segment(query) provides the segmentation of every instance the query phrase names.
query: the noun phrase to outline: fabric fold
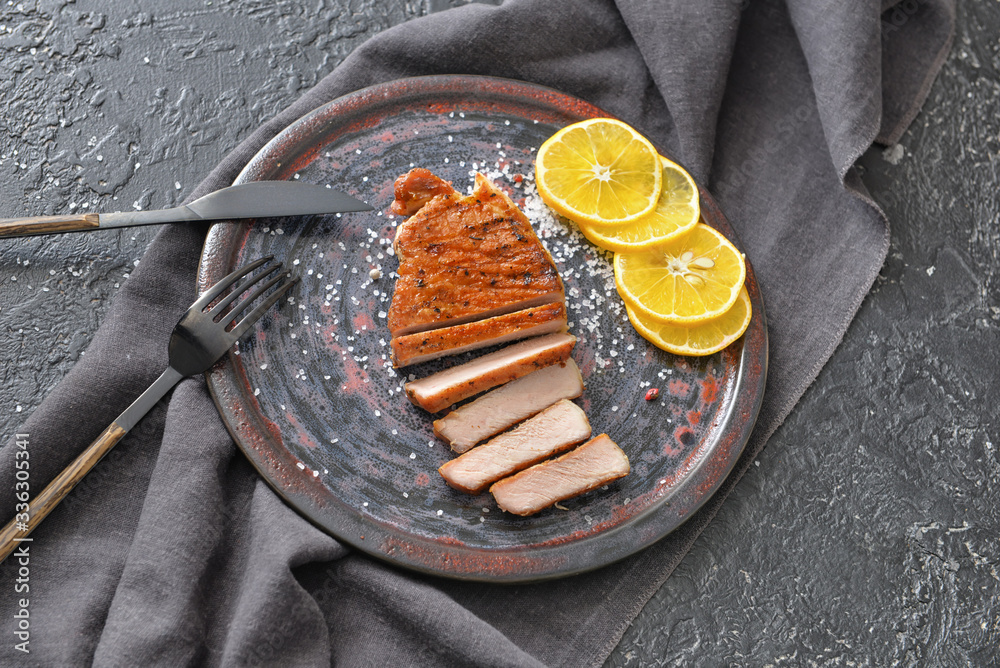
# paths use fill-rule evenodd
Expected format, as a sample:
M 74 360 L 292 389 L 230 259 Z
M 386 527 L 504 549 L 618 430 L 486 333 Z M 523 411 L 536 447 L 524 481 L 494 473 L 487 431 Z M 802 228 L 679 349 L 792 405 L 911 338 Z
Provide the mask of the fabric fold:
M 389 666 L 481 666 L 485 668 L 539 668 L 545 664 L 510 639 L 499 629 L 453 599 L 440 580 L 402 573 L 356 553 L 333 564 L 316 564 L 298 571 L 306 586 L 323 608 L 334 639 L 333 665 L 363 665 L 371 657 L 377 657 L 378 663 Z
M 828 2 L 824 3 L 788 3 L 789 14 L 807 63 L 818 112 L 833 162 L 838 174 L 842 177 L 874 140 L 881 122 L 882 102 L 882 81 L 878 7 L 859 8 L 842 3 Z
M 214 409 L 201 378 L 183 381 L 170 403 L 157 465 L 153 471 L 139 524 L 122 571 L 94 660 L 97 665 L 152 665 L 160 661 L 177 665 L 206 662 L 245 666 L 252 658 L 277 654 L 276 642 L 288 634 L 260 629 L 253 611 L 266 607 L 284 611 L 284 622 L 309 641 L 299 664 L 312 665 L 329 654 L 329 643 L 314 602 L 295 580 L 290 570 L 304 562 L 338 558 L 347 552 L 335 540 L 318 531 L 281 503 L 237 450 Z M 193 442 L 185 427 L 193 421 L 200 425 L 200 438 Z M 232 551 L 233 543 L 254 546 L 248 551 Z M 171 513 L 163 514 L 164 505 L 171 505 Z
M 715 144 L 716 121 L 724 93 L 730 64 L 744 5 L 732 0 L 715 0 L 693 4 L 677 3 L 673 4 L 648 0 L 641 2 L 619 2 L 619 8 L 642 57 L 675 125 L 670 148 L 676 157 L 699 183 L 707 179 Z

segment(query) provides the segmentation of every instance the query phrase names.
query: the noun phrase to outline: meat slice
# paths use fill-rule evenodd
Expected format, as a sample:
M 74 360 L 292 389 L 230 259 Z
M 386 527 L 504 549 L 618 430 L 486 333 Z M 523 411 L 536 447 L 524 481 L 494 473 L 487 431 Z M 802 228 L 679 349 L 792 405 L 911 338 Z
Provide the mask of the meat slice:
M 602 434 L 575 449 L 555 459 L 538 464 L 493 484 L 490 490 L 501 509 L 514 514 L 524 516 L 533 514 L 557 502 L 589 491 L 628 474 L 630 469 L 627 456 L 606 434 Z
M 522 339 L 565 330 L 567 326 L 566 309 L 562 303 L 553 303 L 465 324 L 397 337 L 391 341 L 393 363 L 396 368 L 417 364 L 447 356 Z
M 459 199 L 461 195 L 447 182 L 438 177 L 425 168 L 416 168 L 397 178 L 394 184 L 394 201 L 391 206 L 391 210 L 398 215 L 405 216 L 412 216 L 431 200 L 435 197 L 440 196 L 447 198 Z
M 567 359 L 576 341 L 574 336 L 564 333 L 555 333 L 522 341 L 465 363 L 407 383 L 404 389 L 410 401 L 430 412 L 438 412 L 459 401 L 507 382 L 524 376 L 537 369 L 563 362 Z
M 464 196 L 453 190 L 450 185 L 426 170 L 417 168 L 397 179 L 393 211 L 415 214 L 397 228 L 394 247 L 399 263 L 394 294 L 387 318 L 390 334 L 394 337 L 465 323 L 556 302 L 564 303 L 564 288 L 552 258 L 539 241 L 526 217 L 508 197 L 481 174 L 477 174 L 472 194 Z
M 581 395 L 584 388 L 582 377 L 576 363 L 570 358 L 563 364 L 556 364 L 534 371 L 523 377 L 501 386 L 460 407 L 434 422 L 434 434 L 448 443 L 454 452 L 461 453 L 465 452 L 481 441 L 492 436 L 533 415 L 562 399 L 572 399 Z
M 461 491 L 478 495 L 494 482 L 566 450 L 590 437 L 591 429 L 587 416 L 576 404 L 564 399 L 556 403 L 514 428 L 444 464 L 438 470 L 449 485 Z

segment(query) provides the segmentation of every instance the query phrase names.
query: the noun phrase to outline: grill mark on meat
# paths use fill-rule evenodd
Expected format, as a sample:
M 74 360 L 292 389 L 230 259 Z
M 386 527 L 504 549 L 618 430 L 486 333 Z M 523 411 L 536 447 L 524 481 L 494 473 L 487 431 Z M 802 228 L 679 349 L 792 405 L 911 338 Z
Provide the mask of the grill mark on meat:
M 398 227 L 393 246 L 399 259 L 398 276 L 387 319 L 391 335 L 395 337 L 474 321 L 555 302 L 564 302 L 564 287 L 551 257 L 541 244 L 527 219 L 512 201 L 481 174 L 477 174 L 473 195 L 463 196 L 428 170 L 417 168 L 397 179 L 393 211 L 413 213 L 412 217 Z
M 388 316 L 393 365 L 399 367 L 534 336 L 468 362 L 404 385 L 409 401 L 433 413 L 486 391 L 484 395 L 434 422 L 435 433 L 461 455 L 438 469 L 449 485 L 476 495 L 489 488 L 502 510 L 528 516 L 557 502 L 594 489 L 629 472 L 628 458 L 605 433 L 572 450 L 591 433 L 585 413 L 569 400 L 583 393 L 582 376 L 570 356 L 576 338 L 566 333 L 565 289 L 554 263 L 524 215 L 504 193 L 478 172 L 472 195 L 464 196 L 428 170 L 417 168 L 397 178 L 392 211 L 411 218 L 399 225 L 393 245 L 400 264 Z M 492 437 L 491 441 L 473 449 L 474 444 Z

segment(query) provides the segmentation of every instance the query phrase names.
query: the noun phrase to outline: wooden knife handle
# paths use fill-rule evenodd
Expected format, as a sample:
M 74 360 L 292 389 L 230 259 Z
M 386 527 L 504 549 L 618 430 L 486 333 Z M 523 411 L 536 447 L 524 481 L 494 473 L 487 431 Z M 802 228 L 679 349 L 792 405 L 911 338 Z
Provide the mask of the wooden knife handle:
M 50 482 L 28 505 L 27 512 L 16 515 L 0 532 L 0 562 L 6 559 L 31 532 L 67 495 L 83 478 L 112 448 L 127 432 L 114 421 L 73 462 Z
M 43 216 L 7 219 L 0 219 L 0 237 L 12 237 L 27 236 L 98 229 L 99 225 L 99 214 L 87 213 L 87 214 L 56 216 Z

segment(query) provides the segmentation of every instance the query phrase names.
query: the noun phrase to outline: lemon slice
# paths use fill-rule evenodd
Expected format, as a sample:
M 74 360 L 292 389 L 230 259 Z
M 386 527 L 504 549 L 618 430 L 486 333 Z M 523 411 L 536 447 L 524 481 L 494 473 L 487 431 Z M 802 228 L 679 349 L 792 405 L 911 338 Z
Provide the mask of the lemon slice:
M 712 228 L 699 222 L 690 232 L 653 248 L 636 252 L 615 254 L 614 265 L 617 289 L 624 301 L 644 317 L 655 321 L 689 325 L 722 315 L 734 304 L 745 279 L 745 262 L 740 252 L 724 237 Z
M 703 356 L 712 354 L 725 348 L 743 335 L 751 320 L 752 310 L 748 294 L 745 287 L 740 290 L 738 298 L 732 307 L 721 316 L 691 326 L 687 326 L 658 322 L 647 318 L 625 305 L 629 319 L 637 331 L 652 344 L 671 353 L 690 356 Z
M 661 156 L 662 176 L 662 188 L 657 204 L 652 212 L 631 223 L 610 225 L 578 222 L 582 233 L 594 244 L 607 250 L 622 252 L 629 252 L 654 246 L 687 232 L 698 222 L 700 213 L 698 189 L 690 175 L 677 164 Z
M 600 118 L 575 123 L 560 130 L 542 144 L 536 157 L 535 174 L 538 191 L 544 202 L 562 215 L 578 223 L 605 224 L 623 224 L 636 220 L 654 210 L 659 199 L 662 175 L 658 154 L 650 142 L 625 123 L 614 119 Z

